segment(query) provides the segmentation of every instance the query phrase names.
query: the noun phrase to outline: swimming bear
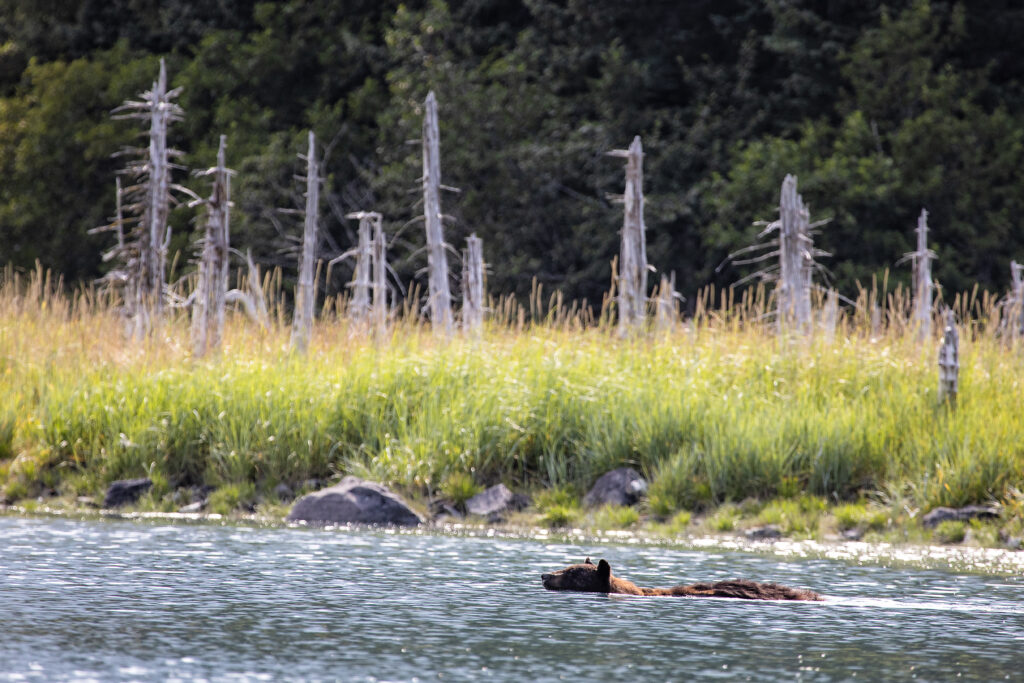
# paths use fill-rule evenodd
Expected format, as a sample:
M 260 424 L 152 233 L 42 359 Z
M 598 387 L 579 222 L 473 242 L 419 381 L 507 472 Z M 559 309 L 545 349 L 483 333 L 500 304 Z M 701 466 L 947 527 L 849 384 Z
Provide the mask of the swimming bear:
M 773 583 L 762 583 L 741 579 L 712 582 L 703 582 L 666 588 L 652 588 L 640 587 L 629 581 L 612 575 L 609 563 L 602 558 L 596 566 L 588 557 L 584 563 L 572 565 L 556 572 L 542 574 L 542 581 L 545 589 L 655 596 L 705 597 L 736 598 L 758 600 L 787 600 L 820 601 L 824 597 L 810 590 L 792 588 Z

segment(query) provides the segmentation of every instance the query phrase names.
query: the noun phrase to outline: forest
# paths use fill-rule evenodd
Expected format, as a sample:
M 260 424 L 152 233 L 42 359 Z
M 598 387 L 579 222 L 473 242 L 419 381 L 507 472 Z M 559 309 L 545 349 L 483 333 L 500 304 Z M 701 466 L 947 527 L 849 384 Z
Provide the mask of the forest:
M 705 285 L 729 286 L 751 271 L 738 266 L 718 267 L 730 253 L 755 241 L 759 221 L 777 217 L 779 186 L 787 172 L 796 175 L 814 220 L 830 219 L 816 238 L 830 282 L 848 297 L 890 268 L 889 283 L 909 282 L 910 271 L 894 264 L 913 247 L 915 220 L 923 207 L 928 210 L 935 278 L 947 294 L 974 288 L 1005 291 L 1011 259 L 1024 260 L 1024 30 L 1024 7 L 1010 0 L 981 3 L 776 0 L 696 0 L 692 2 L 581 0 L 280 1 L 1 0 L 0 10 L 0 263 L 30 269 L 37 261 L 73 282 L 95 280 L 111 267 L 100 259 L 111 237 L 88 234 L 113 216 L 119 149 L 140 143 L 138 126 L 111 117 L 111 110 L 151 86 L 163 57 L 185 118 L 170 129 L 170 144 L 183 152 L 175 181 L 206 195 L 208 181 L 189 172 L 213 165 L 220 135 L 227 135 L 227 164 L 235 170 L 231 244 L 251 251 L 259 264 L 294 270 L 301 220 L 284 210 L 302 206 L 301 153 L 310 129 L 323 144 L 320 258 L 333 258 L 353 245 L 356 225 L 344 215 L 358 210 L 382 212 L 399 281 L 425 280 L 417 189 L 424 96 L 433 89 L 439 102 L 443 182 L 460 190 L 443 196 L 447 241 L 459 248 L 471 232 L 482 237 L 490 292 L 527 297 L 534 283 L 598 305 L 608 289 L 623 213 L 609 196 L 622 193 L 622 163 L 606 154 L 642 135 L 648 260 L 659 272 L 676 272 L 678 290 L 689 298 Z M 197 212 L 183 205 L 171 212 L 178 276 L 192 267 Z M 339 267 L 321 292 L 341 292 L 352 272 Z

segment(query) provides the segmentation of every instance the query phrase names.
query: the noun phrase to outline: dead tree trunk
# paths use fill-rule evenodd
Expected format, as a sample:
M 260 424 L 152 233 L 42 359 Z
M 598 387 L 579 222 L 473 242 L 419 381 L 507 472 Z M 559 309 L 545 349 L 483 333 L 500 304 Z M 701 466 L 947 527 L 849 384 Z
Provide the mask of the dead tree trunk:
M 679 318 L 677 301 L 679 297 L 675 290 L 675 272 L 673 271 L 670 277 L 662 274 L 657 297 L 655 319 L 655 327 L 660 331 L 669 331 Z
M 1015 261 L 1011 261 L 1011 276 L 1012 280 L 1011 301 L 1009 319 L 1009 323 L 1012 338 L 1020 338 L 1024 337 L 1024 265 L 1020 264 Z
M 834 289 L 829 289 L 825 296 L 821 319 L 821 331 L 827 342 L 831 344 L 835 338 L 835 334 L 839 316 L 839 293 Z
M 617 282 L 620 330 L 626 330 L 642 326 L 646 316 L 647 267 L 644 217 L 643 178 L 643 154 L 640 136 L 636 136 L 627 150 L 613 150 L 609 155 L 627 158 L 625 190 L 622 200 L 624 204 L 624 214 Z
M 792 326 L 804 331 L 810 328 L 811 317 L 811 278 L 813 266 L 813 246 L 810 234 L 809 212 L 797 190 L 797 178 L 788 174 L 783 181 L 780 200 L 779 257 L 780 270 L 777 290 L 778 320 L 780 331 Z
M 462 317 L 463 328 L 467 333 L 478 334 L 482 328 L 484 311 L 483 301 L 484 293 L 484 264 L 482 254 L 482 240 L 474 233 L 467 238 L 467 247 L 463 252 L 463 264 L 462 287 L 463 298 Z
M 372 293 L 371 326 L 375 337 L 379 340 L 383 340 L 387 332 L 388 309 L 386 282 L 387 261 L 386 240 L 382 227 L 382 216 L 375 212 L 374 217 L 372 248 Z
M 797 178 L 787 173 L 781 188 L 779 211 L 779 219 L 771 222 L 758 221 L 754 225 L 766 225 L 765 229 L 758 235 L 760 239 L 778 230 L 778 237 L 763 243 L 751 245 L 731 254 L 718 269 L 730 261 L 736 266 L 777 260 L 778 266 L 771 265 L 740 280 L 737 284 L 741 284 L 753 278 L 775 281 L 776 323 L 780 334 L 794 328 L 806 334 L 812 330 L 811 288 L 813 272 L 816 266 L 816 257 L 831 255 L 813 246 L 812 230 L 824 224 L 827 220 L 810 223 L 809 212 L 797 190 Z M 755 254 L 743 259 L 735 259 L 742 254 Z
M 374 245 L 375 234 L 380 225 L 381 215 L 376 212 L 355 212 L 345 215 L 349 219 L 356 219 L 360 221 L 358 229 L 358 242 L 356 248 L 348 251 L 331 261 L 330 266 L 341 260 L 354 257 L 355 263 L 353 279 L 349 286 L 352 288 L 352 296 L 348 309 L 352 324 L 357 327 L 363 327 L 371 321 L 371 291 L 373 287 Z
M 361 326 L 368 322 L 370 311 L 371 274 L 373 257 L 372 236 L 374 217 L 379 220 L 379 214 L 362 212 L 357 215 L 348 214 L 359 218 L 358 237 L 358 243 L 356 253 L 356 262 L 352 284 L 353 293 L 349 309 L 350 316 L 354 324 Z
M 422 139 L 423 151 L 423 177 L 424 211 L 428 259 L 428 303 L 432 325 L 435 329 L 450 332 L 453 324 L 448 264 L 443 232 L 440 196 L 441 179 L 439 134 L 436 98 L 432 90 L 426 97 Z
M 163 309 L 167 253 L 171 232 L 168 222 L 172 189 L 195 197 L 186 188 L 173 184 L 171 178 L 172 164 L 169 157 L 182 154 L 167 147 L 167 131 L 171 122 L 182 120 L 183 111 L 173 100 L 182 89 L 167 90 L 166 64 L 161 59 L 158 79 L 139 101 L 127 101 L 113 111 L 115 119 L 140 119 L 149 123 L 149 141 L 147 149 L 129 148 L 123 151 L 138 157 L 122 172 L 135 181 L 122 192 L 129 203 L 123 208 L 134 215 L 135 226 L 127 236 L 123 234 L 118 250 L 124 264 L 125 292 L 125 310 L 131 321 L 132 335 L 139 338 L 148 333 L 154 322 L 160 318 Z
M 229 261 L 230 177 L 232 173 L 225 165 L 226 136 L 221 135 L 216 165 L 201 174 L 213 176 L 213 185 L 210 197 L 202 202 L 206 205 L 206 225 L 198 273 L 198 280 L 192 306 L 192 339 L 194 355 L 201 358 L 208 350 L 220 348 L 223 336 L 226 296 L 228 289 Z
M 159 77 L 150 99 L 151 125 L 149 144 L 149 156 L 150 172 L 146 218 L 148 226 L 150 248 L 144 261 L 145 289 L 152 315 L 157 318 L 162 314 L 163 300 L 163 288 L 166 277 L 167 248 L 171 237 L 171 231 L 168 224 L 170 193 L 170 173 L 167 143 L 167 129 L 171 112 L 163 105 L 167 99 L 166 66 L 161 58 Z
M 293 348 L 303 353 L 307 350 L 311 337 L 316 294 L 314 278 L 315 256 L 318 233 L 319 182 L 319 170 L 316 156 L 315 135 L 311 130 L 308 136 L 308 152 L 305 158 L 307 162 L 306 183 L 306 200 L 302 248 L 295 302 L 291 343 Z
M 241 303 L 248 317 L 265 331 L 269 329 L 269 314 L 267 309 L 265 297 L 260 279 L 259 269 L 252 259 L 251 252 L 247 250 L 246 259 L 248 271 L 246 282 L 247 292 L 237 289 L 233 289 L 225 293 L 225 301 L 231 303 Z
M 923 340 L 931 337 L 933 281 L 931 275 L 931 261 L 937 256 L 927 248 L 927 234 L 928 230 L 927 221 L 928 212 L 922 208 L 916 229 L 917 239 L 917 249 L 903 257 L 911 261 L 913 273 L 912 284 L 914 292 L 913 319 L 919 338 Z
M 953 311 L 947 309 L 945 316 L 945 327 L 943 341 L 938 353 L 939 381 L 939 399 L 955 406 L 958 393 L 959 355 L 959 338 Z

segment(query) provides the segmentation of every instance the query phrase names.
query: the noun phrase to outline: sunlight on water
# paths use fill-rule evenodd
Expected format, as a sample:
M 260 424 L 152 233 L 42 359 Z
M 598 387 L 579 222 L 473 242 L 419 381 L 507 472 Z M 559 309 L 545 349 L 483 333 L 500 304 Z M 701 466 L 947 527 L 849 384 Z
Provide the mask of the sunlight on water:
M 716 547 L 668 548 L 625 538 L 585 539 L 548 533 L 534 539 L 479 535 L 174 525 L 165 521 L 89 521 L 0 517 L 0 681 L 100 680 L 283 679 L 402 680 L 677 680 L 717 678 L 759 680 L 832 679 L 1020 680 L 1024 665 L 1024 572 L 982 575 L 938 569 L 944 557 L 958 567 L 963 558 L 945 550 L 863 549 L 892 559 L 860 565 L 855 548 L 844 548 L 845 557 L 829 557 L 829 548 L 795 544 L 759 555 Z M 608 559 L 615 573 L 645 586 L 742 577 L 812 588 L 827 595 L 824 603 L 780 603 L 555 593 L 543 590 L 538 575 L 588 557 Z M 917 559 L 934 552 L 930 566 L 904 567 L 900 555 L 910 552 Z

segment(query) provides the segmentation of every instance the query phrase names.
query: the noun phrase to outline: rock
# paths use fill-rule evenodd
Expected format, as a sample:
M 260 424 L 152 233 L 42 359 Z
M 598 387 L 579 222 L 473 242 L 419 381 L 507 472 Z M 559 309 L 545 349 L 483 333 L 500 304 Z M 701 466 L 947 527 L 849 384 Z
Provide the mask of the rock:
M 595 507 L 605 505 L 631 506 L 637 503 L 647 491 L 647 483 L 639 473 L 632 468 L 626 467 L 610 471 L 600 477 L 583 499 L 584 506 Z
M 865 533 L 865 529 L 858 527 L 842 530 L 841 535 L 844 540 L 855 541 L 860 541 L 863 537 Z
M 287 502 L 293 500 L 295 495 L 290 486 L 283 482 L 274 487 L 274 493 L 280 502 Z
M 135 502 L 145 492 L 153 485 L 153 481 L 148 478 L 141 478 L 137 479 L 121 480 L 110 483 L 104 499 L 103 507 L 108 509 L 118 507 Z
M 529 505 L 529 499 L 521 494 L 514 494 L 503 484 L 499 483 L 474 496 L 466 501 L 465 507 L 468 514 L 482 516 L 501 516 L 503 512 L 520 510 Z
M 999 529 L 997 536 L 999 540 L 1007 549 L 1014 550 L 1020 550 L 1024 549 L 1024 539 L 1011 536 L 1006 529 Z
M 775 540 L 781 538 L 783 534 L 779 525 L 770 524 L 764 526 L 748 529 L 743 533 L 748 540 Z
M 205 509 L 206 505 L 206 501 L 197 501 L 184 506 L 178 509 L 178 513 L 200 513 Z
M 921 522 L 924 527 L 934 527 L 942 522 L 950 520 L 959 521 L 965 521 L 976 518 L 995 518 L 999 516 L 999 509 L 991 506 L 975 505 L 971 505 L 960 508 L 937 507 L 922 517 Z
M 442 518 L 462 519 L 463 515 L 448 501 L 444 500 L 437 500 L 431 503 L 430 510 L 431 516 L 435 518 L 435 521 L 446 521 Z
M 338 484 L 303 496 L 294 505 L 285 521 L 304 521 L 314 524 L 365 524 L 407 526 L 416 526 L 422 523 L 420 517 L 398 496 L 379 484 L 348 475 Z

